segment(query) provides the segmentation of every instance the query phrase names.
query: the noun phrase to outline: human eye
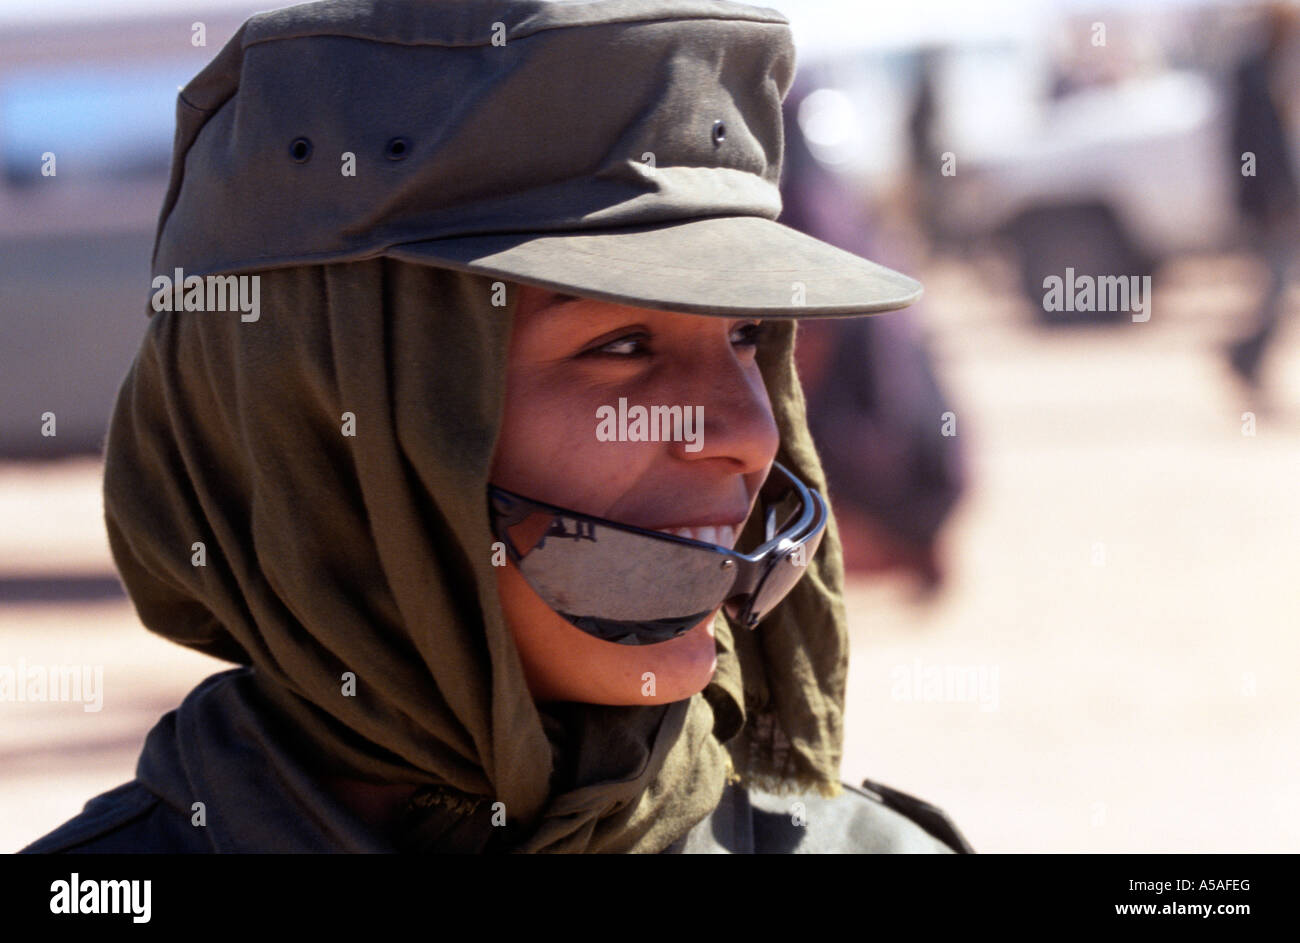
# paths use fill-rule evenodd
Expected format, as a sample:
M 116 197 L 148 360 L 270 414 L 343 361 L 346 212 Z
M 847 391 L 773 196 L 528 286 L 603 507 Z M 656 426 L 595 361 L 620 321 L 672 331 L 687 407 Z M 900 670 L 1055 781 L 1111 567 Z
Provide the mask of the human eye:
M 644 345 L 649 336 L 644 333 L 634 333 L 610 342 L 598 348 L 599 351 L 619 356 L 632 356 L 645 355 L 650 352 Z
M 628 360 L 652 357 L 655 351 L 648 345 L 652 338 L 651 332 L 643 327 L 639 327 L 605 341 L 596 341 L 580 355 L 586 357 Z M 755 321 L 738 325 L 731 332 L 731 343 L 744 348 L 756 348 L 763 333 L 767 326 L 765 321 Z
M 651 353 L 645 346 L 645 342 L 650 337 L 646 331 L 636 331 L 590 348 L 585 354 L 592 356 L 607 356 L 617 358 L 627 358 L 647 356 Z
M 755 321 L 737 326 L 733 331 L 733 342 L 745 347 L 751 347 L 756 348 L 767 326 L 766 321 Z

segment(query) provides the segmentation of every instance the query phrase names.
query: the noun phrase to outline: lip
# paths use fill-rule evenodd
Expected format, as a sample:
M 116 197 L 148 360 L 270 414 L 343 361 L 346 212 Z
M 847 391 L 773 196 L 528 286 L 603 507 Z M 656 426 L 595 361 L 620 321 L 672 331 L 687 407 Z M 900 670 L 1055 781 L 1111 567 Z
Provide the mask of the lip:
M 660 531 L 668 531 L 680 528 L 688 528 L 729 526 L 738 532 L 748 517 L 738 519 L 724 519 L 718 518 L 706 519 L 644 527 L 644 529 Z

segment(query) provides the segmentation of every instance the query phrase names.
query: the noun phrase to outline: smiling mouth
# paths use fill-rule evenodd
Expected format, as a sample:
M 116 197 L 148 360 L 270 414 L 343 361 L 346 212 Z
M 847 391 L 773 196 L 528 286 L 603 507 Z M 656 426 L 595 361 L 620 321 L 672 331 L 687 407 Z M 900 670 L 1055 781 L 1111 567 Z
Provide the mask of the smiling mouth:
M 656 529 L 662 533 L 671 534 L 706 543 L 722 546 L 728 549 L 734 549 L 736 541 L 743 526 L 743 522 L 736 525 L 725 524 L 721 525 L 708 525 L 689 527 L 665 528 Z

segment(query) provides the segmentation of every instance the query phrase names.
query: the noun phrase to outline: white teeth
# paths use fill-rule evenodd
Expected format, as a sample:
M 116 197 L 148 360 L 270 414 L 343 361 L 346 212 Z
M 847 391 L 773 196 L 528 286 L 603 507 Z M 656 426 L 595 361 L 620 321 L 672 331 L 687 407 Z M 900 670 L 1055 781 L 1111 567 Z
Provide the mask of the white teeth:
M 709 526 L 678 528 L 669 532 L 675 535 L 698 541 L 724 546 L 733 549 L 736 537 L 735 529 L 730 525 L 721 525 L 719 526 Z

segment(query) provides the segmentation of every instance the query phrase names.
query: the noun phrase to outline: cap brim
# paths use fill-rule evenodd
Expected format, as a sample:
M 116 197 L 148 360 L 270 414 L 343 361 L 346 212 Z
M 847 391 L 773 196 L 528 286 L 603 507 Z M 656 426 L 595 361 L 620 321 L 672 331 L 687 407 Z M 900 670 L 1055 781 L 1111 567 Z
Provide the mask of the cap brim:
M 865 315 L 903 308 L 921 296 L 922 287 L 918 281 L 769 219 L 750 216 L 730 216 L 642 226 L 539 234 L 500 234 L 431 240 L 393 245 L 384 253 L 401 260 L 499 277 L 637 307 L 731 317 L 827 317 Z

